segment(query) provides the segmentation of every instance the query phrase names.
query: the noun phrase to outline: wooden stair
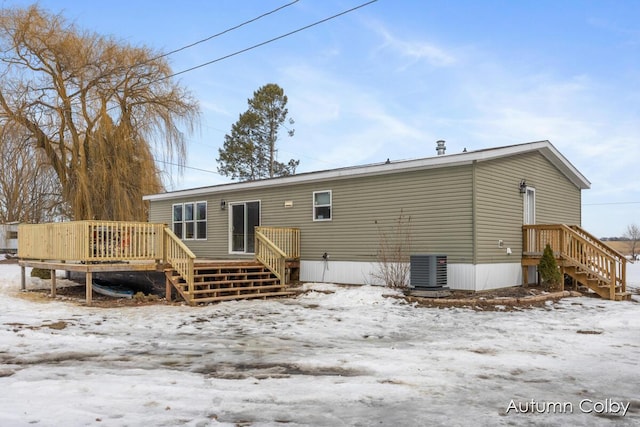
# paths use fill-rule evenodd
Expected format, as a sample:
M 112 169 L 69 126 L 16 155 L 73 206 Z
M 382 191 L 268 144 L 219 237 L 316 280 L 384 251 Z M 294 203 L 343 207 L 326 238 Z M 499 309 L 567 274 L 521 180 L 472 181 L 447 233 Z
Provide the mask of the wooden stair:
M 194 263 L 193 288 L 190 292 L 188 282 L 175 269 L 169 268 L 165 270 L 167 282 L 167 295 L 170 295 L 170 287 L 175 288 L 179 295 L 191 304 L 207 303 L 241 299 L 249 299 L 288 296 L 293 294 L 265 265 L 256 261 L 204 261 Z
M 631 293 L 622 290 L 622 284 L 617 284 L 614 288 L 613 295 L 611 295 L 611 287 L 608 280 L 599 276 L 592 271 L 585 270 L 575 265 L 564 265 L 568 262 L 560 258 L 558 261 L 562 268 L 563 266 L 564 273 L 580 284 L 590 289 L 602 298 L 614 300 L 618 301 L 630 299 Z
M 621 254 L 578 226 L 569 226 L 562 224 L 549 224 L 543 225 L 523 225 L 523 249 L 522 264 L 523 268 L 538 265 L 544 249 L 547 244 L 551 246 L 559 266 L 564 274 L 583 286 L 589 289 L 602 298 L 619 301 L 631 299 L 631 293 L 626 291 L 626 258 Z M 527 273 L 523 269 L 523 276 Z

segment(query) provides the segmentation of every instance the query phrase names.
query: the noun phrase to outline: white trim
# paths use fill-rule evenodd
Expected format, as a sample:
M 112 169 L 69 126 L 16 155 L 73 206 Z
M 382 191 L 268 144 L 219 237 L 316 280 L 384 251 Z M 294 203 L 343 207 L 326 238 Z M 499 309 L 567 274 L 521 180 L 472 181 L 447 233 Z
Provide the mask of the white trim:
M 536 192 L 535 188 L 527 186 L 523 195 L 523 225 L 531 225 L 536 224 Z M 533 203 L 533 208 L 531 212 L 530 211 L 531 206 L 530 205 L 531 200 Z M 532 200 L 530 198 L 529 194 L 532 194 Z M 531 217 L 530 212 L 532 215 Z
M 228 231 L 227 235 L 228 245 L 228 253 L 231 255 L 251 255 L 256 252 L 249 252 L 246 250 L 248 245 L 247 234 L 247 211 L 246 207 L 247 203 L 258 203 L 258 227 L 262 222 L 262 205 L 261 200 L 251 200 L 227 202 L 226 204 L 228 212 Z M 244 235 L 244 240 L 245 251 L 233 251 L 233 236 L 232 232 L 233 220 L 233 206 L 237 206 L 239 205 L 244 205 L 245 207 L 244 228 L 245 226 Z
M 468 164 L 521 154 L 529 152 L 538 151 L 560 170 L 574 185 L 581 189 L 590 189 L 590 183 L 548 140 L 529 143 L 439 156 L 412 160 L 393 161 L 389 163 L 384 163 L 314 172 L 302 173 L 294 175 L 248 182 L 225 184 L 143 196 L 143 200 L 167 200 L 179 197 L 192 197 L 207 194 L 216 194 L 240 190 L 258 189 L 266 187 L 284 186 L 300 183 L 320 182 L 330 179 L 344 179 L 348 178 L 379 175 Z

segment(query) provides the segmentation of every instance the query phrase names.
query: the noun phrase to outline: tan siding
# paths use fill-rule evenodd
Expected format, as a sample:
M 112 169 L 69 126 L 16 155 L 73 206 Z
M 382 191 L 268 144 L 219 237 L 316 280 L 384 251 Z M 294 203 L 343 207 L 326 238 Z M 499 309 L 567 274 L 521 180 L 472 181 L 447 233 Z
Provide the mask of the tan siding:
M 524 178 L 528 186 L 536 189 L 536 223 L 557 223 L 580 224 L 581 194 L 580 189 L 575 186 L 538 152 L 526 154 L 479 163 L 477 167 L 477 263 L 508 262 L 519 262 L 522 249 L 521 227 L 523 222 L 523 197 L 519 192 L 519 181 Z M 507 246 L 512 249 L 513 254 L 509 257 L 506 253 Z M 498 248 L 498 240 L 504 240 L 504 248 Z
M 185 241 L 199 257 L 222 258 L 229 257 L 227 240 L 228 226 L 228 210 L 220 211 L 220 200 L 225 199 L 228 205 L 236 201 L 261 200 L 261 224 L 267 226 L 282 226 L 301 227 L 302 259 L 321 260 L 322 253 L 327 252 L 331 260 L 356 261 L 374 261 L 379 241 L 379 228 L 390 230 L 402 211 L 405 216 L 411 218 L 412 252 L 417 253 L 435 252 L 448 254 L 451 262 L 471 262 L 472 257 L 471 234 L 472 229 L 471 198 L 471 166 L 459 166 L 446 168 L 379 176 L 335 180 L 229 193 L 217 193 L 197 200 L 208 200 L 208 238 L 207 242 L 195 241 Z M 313 222 L 312 217 L 312 197 L 313 191 L 331 190 L 333 199 L 332 220 Z M 196 200 L 177 199 L 173 201 L 151 201 L 150 220 L 170 223 L 172 203 Z M 284 201 L 293 201 L 293 208 L 284 208 Z
M 355 177 L 239 191 L 220 191 L 192 199 L 179 198 L 169 201 L 151 201 L 149 221 L 171 223 L 171 207 L 173 203 L 208 201 L 208 239 L 204 241 L 185 241 L 198 257 L 217 258 L 238 258 L 228 252 L 229 205 L 235 202 L 259 200 L 261 204 L 261 224 L 267 226 L 288 226 L 301 228 L 302 259 L 319 260 L 326 251 L 334 261 L 374 261 L 380 240 L 380 229 L 391 230 L 401 212 L 411 219 L 412 253 L 446 253 L 451 263 L 474 263 L 474 223 L 472 198 L 474 165 L 457 166 L 366 177 Z M 534 152 L 478 162 L 475 171 L 475 242 L 477 263 L 520 262 L 523 213 L 523 197 L 519 192 L 519 179 L 525 179 L 528 185 L 536 189 L 536 214 L 538 223 L 580 224 L 580 190 L 539 153 Z M 331 189 L 333 198 L 332 221 L 312 221 L 312 193 Z M 222 198 L 227 202 L 227 210 L 219 209 Z M 285 201 L 293 202 L 293 207 L 285 208 Z M 506 247 L 512 248 L 512 256 L 506 254 Z M 505 246 L 498 248 L 498 240 L 503 240 Z

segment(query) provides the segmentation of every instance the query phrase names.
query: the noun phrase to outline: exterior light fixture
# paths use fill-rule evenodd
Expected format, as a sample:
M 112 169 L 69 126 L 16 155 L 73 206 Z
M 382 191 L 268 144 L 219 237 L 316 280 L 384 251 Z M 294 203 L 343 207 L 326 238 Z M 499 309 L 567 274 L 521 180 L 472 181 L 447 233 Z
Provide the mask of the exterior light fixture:
M 519 190 L 520 194 L 525 194 L 526 192 L 527 184 L 524 178 L 520 182 L 519 186 Z
M 220 210 L 225 210 L 226 208 L 226 202 L 223 198 L 220 202 Z

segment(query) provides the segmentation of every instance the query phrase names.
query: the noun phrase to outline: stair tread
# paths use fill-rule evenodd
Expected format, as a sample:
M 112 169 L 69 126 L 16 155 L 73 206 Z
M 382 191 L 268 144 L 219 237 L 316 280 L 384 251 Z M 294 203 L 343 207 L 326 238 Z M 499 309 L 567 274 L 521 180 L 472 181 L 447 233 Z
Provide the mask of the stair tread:
M 253 294 L 235 295 L 221 296 L 217 297 L 195 298 L 194 303 L 211 302 L 226 301 L 230 300 L 243 299 L 260 298 L 278 296 L 287 296 L 295 294 L 295 292 L 289 291 L 278 291 L 280 292 L 257 293 Z
M 279 289 L 285 286 L 281 284 L 275 284 L 273 285 L 242 287 L 219 288 L 215 289 L 194 289 L 194 294 L 215 293 L 231 292 L 246 291 L 266 290 L 275 289 Z M 189 293 L 185 286 L 183 288 L 184 292 Z

